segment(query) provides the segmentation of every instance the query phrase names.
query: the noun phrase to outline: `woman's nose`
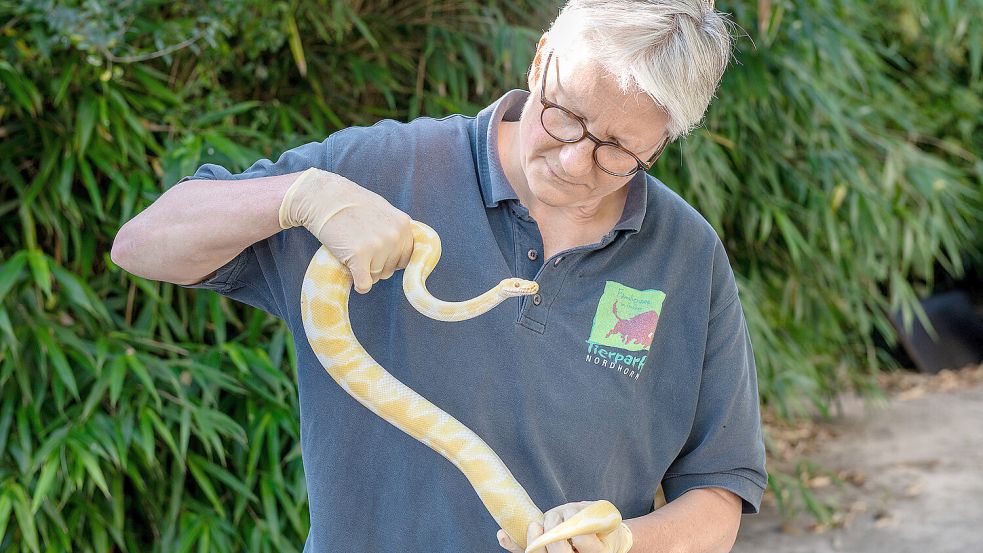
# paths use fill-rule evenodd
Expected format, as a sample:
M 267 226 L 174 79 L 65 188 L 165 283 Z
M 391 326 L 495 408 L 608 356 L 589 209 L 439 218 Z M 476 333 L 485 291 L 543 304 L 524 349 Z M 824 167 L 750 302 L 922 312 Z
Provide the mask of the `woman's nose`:
M 587 175 L 592 171 L 594 163 L 593 158 L 594 143 L 589 140 L 585 139 L 575 143 L 563 144 L 559 157 L 562 168 L 566 174 L 572 177 L 578 177 Z

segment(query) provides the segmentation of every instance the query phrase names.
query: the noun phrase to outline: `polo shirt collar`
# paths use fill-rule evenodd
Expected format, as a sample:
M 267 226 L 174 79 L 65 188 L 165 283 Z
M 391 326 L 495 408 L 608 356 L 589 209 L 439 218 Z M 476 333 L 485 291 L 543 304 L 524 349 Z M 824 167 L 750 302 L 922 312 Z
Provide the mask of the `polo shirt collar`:
M 496 101 L 480 111 L 475 118 L 475 157 L 478 163 L 479 184 L 486 208 L 495 208 L 502 200 L 514 200 L 518 203 L 518 197 L 505 175 L 499 159 L 497 133 L 501 121 L 518 121 L 524 104 L 530 93 L 521 89 L 515 89 L 507 92 Z M 625 230 L 636 232 L 640 229 L 646 211 L 647 201 L 647 175 L 643 172 L 637 172 L 628 183 L 628 194 L 621 218 L 613 230 Z
M 523 105 L 530 92 L 519 89 L 515 89 L 506 93 L 496 101 L 479 112 L 475 119 L 476 129 L 476 158 L 479 170 L 479 183 L 486 208 L 495 208 L 501 201 L 509 199 L 519 200 L 505 176 L 499 157 L 497 133 L 501 121 L 519 121 Z

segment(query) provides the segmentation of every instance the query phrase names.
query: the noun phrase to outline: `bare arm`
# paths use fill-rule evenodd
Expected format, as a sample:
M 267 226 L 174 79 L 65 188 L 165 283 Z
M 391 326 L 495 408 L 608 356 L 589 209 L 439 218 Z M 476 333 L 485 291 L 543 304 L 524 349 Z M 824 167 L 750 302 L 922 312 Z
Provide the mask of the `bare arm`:
M 721 488 L 702 488 L 689 490 L 673 501 L 647 515 L 622 521 L 630 531 L 627 540 L 616 532 L 608 535 L 603 542 L 597 534 L 586 534 L 549 545 L 544 549 L 537 549 L 532 553 L 563 553 L 573 551 L 584 553 L 611 553 L 621 551 L 628 553 L 729 553 L 735 542 L 742 514 L 742 501 L 736 494 Z M 569 502 L 545 512 L 544 524 L 534 522 L 529 525 L 527 543 L 532 542 L 548 530 L 579 512 L 594 501 Z M 522 553 L 523 549 L 512 540 L 504 530 L 499 530 L 497 537 L 502 548 L 512 553 Z
M 629 553 L 663 552 L 668 553 L 725 553 L 730 551 L 735 542 L 740 524 L 742 504 L 741 498 L 729 491 L 719 488 L 702 488 L 688 491 L 675 500 L 645 516 L 623 521 L 631 530 L 635 542 Z
M 249 246 L 280 231 L 278 211 L 285 193 L 300 172 L 283 175 L 236 181 L 206 180 L 190 180 L 176 185 L 163 194 L 151 205 L 120 228 L 114 240 L 111 252 L 112 261 L 127 271 L 141 277 L 180 284 L 190 284 L 202 281 Z
M 381 196 L 338 174 L 310 167 L 304 171 L 269 177 L 231 181 L 213 180 L 190 180 L 174 186 L 119 230 L 110 253 L 114 263 L 137 276 L 185 285 L 202 281 L 251 245 L 267 238 L 284 228 L 305 227 L 340 261 L 351 270 L 356 290 L 364 294 L 379 280 L 389 278 L 393 272 L 406 266 L 413 250 L 412 219 Z

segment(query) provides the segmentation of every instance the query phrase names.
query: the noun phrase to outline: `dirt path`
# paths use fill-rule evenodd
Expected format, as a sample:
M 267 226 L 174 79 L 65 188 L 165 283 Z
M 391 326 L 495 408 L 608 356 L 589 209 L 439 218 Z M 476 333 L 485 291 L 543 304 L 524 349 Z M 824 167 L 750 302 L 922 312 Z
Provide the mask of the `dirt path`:
M 841 482 L 820 474 L 808 480 L 817 497 L 839 506 L 833 525 L 819 526 L 803 515 L 784 523 L 777 513 L 773 497 L 768 496 L 758 516 L 745 516 L 734 553 L 820 553 L 843 552 L 882 553 L 983 553 L 983 386 L 980 382 L 981 368 L 929 377 L 911 374 L 885 404 L 870 406 L 854 400 L 846 403 L 843 418 L 828 426 L 834 437 L 819 441 L 803 456 L 846 478 Z

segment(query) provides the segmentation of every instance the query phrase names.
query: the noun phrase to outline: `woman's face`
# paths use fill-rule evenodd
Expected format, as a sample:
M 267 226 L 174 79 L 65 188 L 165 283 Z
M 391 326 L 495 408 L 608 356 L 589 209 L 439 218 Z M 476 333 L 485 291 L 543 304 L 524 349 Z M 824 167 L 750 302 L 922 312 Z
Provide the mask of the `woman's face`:
M 623 94 L 613 76 L 595 62 L 561 52 L 554 53 L 547 67 L 547 52 L 539 48 L 529 79 L 530 96 L 523 110 L 518 133 L 518 160 L 530 192 L 539 202 L 554 207 L 588 207 L 596 205 L 600 199 L 622 188 L 632 178 L 611 175 L 597 167 L 593 159 L 594 142 L 586 138 L 576 143 L 562 143 L 546 133 L 541 122 L 542 105 L 540 101 L 542 78 L 546 77 L 545 98 L 584 118 L 588 131 L 602 140 L 615 141 L 644 161 L 648 160 L 661 145 L 667 131 L 668 118 L 664 111 L 645 93 Z

